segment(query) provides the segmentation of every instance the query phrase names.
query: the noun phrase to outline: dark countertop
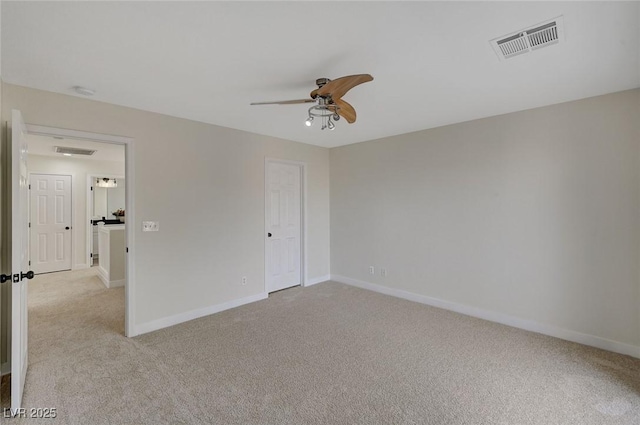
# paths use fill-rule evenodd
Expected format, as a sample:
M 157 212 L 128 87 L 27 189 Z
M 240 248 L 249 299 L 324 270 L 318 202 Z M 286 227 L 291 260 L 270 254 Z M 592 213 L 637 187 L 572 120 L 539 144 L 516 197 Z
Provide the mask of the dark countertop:
M 124 224 L 118 219 L 101 219 L 99 220 L 92 220 L 92 223 L 94 226 L 98 224 L 99 223 L 103 223 L 106 225 L 120 224 Z

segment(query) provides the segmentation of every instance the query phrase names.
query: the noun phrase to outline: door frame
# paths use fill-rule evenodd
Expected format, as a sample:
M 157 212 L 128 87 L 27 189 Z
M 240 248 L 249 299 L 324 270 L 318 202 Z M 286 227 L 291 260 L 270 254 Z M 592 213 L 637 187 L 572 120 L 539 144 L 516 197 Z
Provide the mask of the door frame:
M 266 209 L 267 209 L 268 184 L 269 180 L 268 171 L 268 165 L 271 163 L 276 163 L 299 166 L 300 170 L 300 176 L 301 180 L 300 189 L 300 267 L 300 286 L 304 287 L 307 286 L 307 279 L 306 275 L 307 271 L 307 219 L 306 215 L 307 207 L 307 162 L 288 160 L 270 157 L 265 157 L 264 164 L 264 202 L 263 206 L 264 216 L 264 227 L 263 231 L 264 243 L 263 247 L 264 269 L 264 292 L 268 294 L 269 290 L 267 286 L 268 272 L 266 255 L 267 251 L 266 245 L 267 243 L 266 235 L 268 226 Z
M 125 240 L 127 252 L 125 259 L 125 274 L 126 278 L 125 289 L 125 336 L 132 337 L 136 335 L 134 326 L 135 322 L 135 233 L 133 224 L 135 220 L 135 186 L 134 147 L 135 139 L 130 137 L 104 134 L 45 126 L 30 124 L 26 124 L 28 134 L 56 137 L 62 137 L 66 139 L 77 139 L 105 143 L 121 145 L 125 146 L 125 188 L 126 192 L 125 207 L 128 216 L 132 219 L 125 229 Z
M 86 253 L 86 263 L 90 269 L 93 264 L 93 259 L 90 255 L 93 247 L 93 226 L 91 222 L 92 212 L 92 208 L 94 204 L 94 191 L 92 190 L 93 180 L 99 177 L 118 179 L 125 179 L 125 198 L 126 200 L 127 187 L 126 176 L 107 174 L 87 174 L 87 192 L 86 197 L 87 203 L 86 207 L 87 219 L 86 227 L 87 226 L 86 245 L 88 249 Z M 127 207 L 125 205 L 125 212 Z M 125 164 L 126 166 L 126 159 Z
M 36 174 L 54 176 L 69 176 L 71 183 L 71 191 L 70 195 L 71 203 L 70 213 L 71 221 L 71 234 L 70 241 L 71 249 L 70 270 L 74 270 L 78 269 L 75 260 L 75 253 L 76 245 L 74 242 L 74 223 L 75 219 L 74 208 L 74 198 L 73 194 L 74 180 L 75 176 L 71 173 L 67 174 L 53 173 L 48 172 L 28 171 L 29 179 L 29 200 L 28 205 L 29 223 L 31 223 L 32 206 L 31 201 L 31 183 L 32 175 Z M 29 241 L 28 248 L 30 265 L 31 267 L 32 255 L 31 236 L 32 228 L 29 224 L 28 234 L 29 232 Z

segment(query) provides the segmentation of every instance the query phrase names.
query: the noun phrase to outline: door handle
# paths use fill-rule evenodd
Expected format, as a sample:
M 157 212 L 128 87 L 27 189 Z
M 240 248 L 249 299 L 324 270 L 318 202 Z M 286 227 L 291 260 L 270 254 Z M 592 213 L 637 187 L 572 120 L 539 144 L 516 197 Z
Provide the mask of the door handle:
M 71 227 L 67 226 L 66 225 L 65 230 L 69 230 L 70 228 Z
M 28 279 L 33 279 L 35 275 L 33 271 L 29 271 L 26 273 L 21 272 L 20 275 L 21 280 Z
M 13 281 L 14 283 L 18 283 L 26 278 L 27 279 L 33 279 L 35 275 L 33 271 L 28 271 L 30 272 L 24 273 L 22 272 L 11 275 L 11 274 L 6 275 L 4 274 L 0 275 L 0 283 L 4 283 L 7 281 Z
M 268 233 L 267 235 L 269 238 L 272 237 L 272 233 Z

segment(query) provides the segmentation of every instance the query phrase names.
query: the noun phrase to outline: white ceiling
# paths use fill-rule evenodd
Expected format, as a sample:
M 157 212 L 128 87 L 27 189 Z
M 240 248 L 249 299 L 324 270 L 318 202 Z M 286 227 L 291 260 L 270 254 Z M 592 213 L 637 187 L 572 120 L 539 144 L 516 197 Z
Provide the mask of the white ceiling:
M 125 159 L 125 150 L 123 145 L 96 142 L 74 139 L 57 139 L 47 136 L 28 134 L 27 141 L 29 154 L 51 156 L 63 158 L 71 160 L 78 158 L 92 160 L 116 161 L 124 163 Z M 55 146 L 88 149 L 97 151 L 92 155 L 88 156 L 82 155 L 74 155 L 67 157 L 60 153 L 55 152 Z
M 82 85 L 97 90 L 93 99 L 302 142 L 331 147 L 618 91 L 640 87 L 640 2 L 219 2 L 2 2 L 2 76 L 5 82 L 73 95 L 71 86 Z M 356 87 L 343 98 L 355 106 L 359 116 L 355 125 L 340 121 L 333 132 L 303 125 L 309 105 L 249 106 L 249 102 L 305 98 L 314 87 L 316 77 L 334 78 L 355 73 L 371 73 L 375 81 Z M 564 14 L 565 42 L 500 62 L 487 41 Z

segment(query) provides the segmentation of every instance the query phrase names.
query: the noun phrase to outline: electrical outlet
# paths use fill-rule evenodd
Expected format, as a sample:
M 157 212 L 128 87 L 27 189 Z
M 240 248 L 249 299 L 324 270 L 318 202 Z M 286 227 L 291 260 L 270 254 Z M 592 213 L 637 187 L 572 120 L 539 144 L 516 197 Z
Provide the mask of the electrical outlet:
M 375 270 L 374 266 L 369 266 L 369 272 L 371 275 L 375 275 Z
M 241 278 L 241 283 L 242 285 L 246 285 L 247 283 L 247 278 L 246 276 Z
M 145 232 L 155 232 L 159 231 L 159 222 L 157 221 L 143 221 L 142 224 L 142 231 Z
M 381 268 L 380 271 L 380 273 L 382 277 L 386 277 L 387 275 L 387 269 L 385 268 Z

